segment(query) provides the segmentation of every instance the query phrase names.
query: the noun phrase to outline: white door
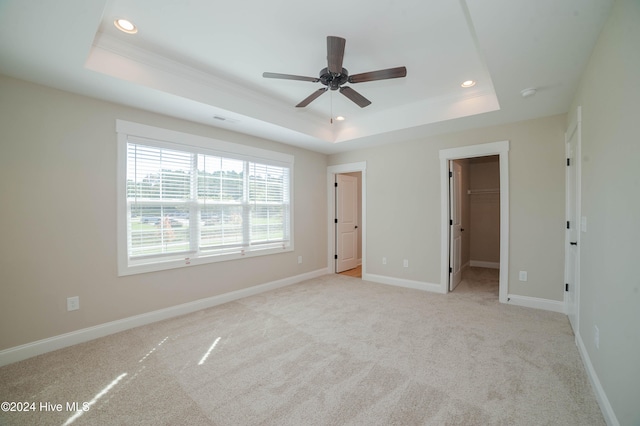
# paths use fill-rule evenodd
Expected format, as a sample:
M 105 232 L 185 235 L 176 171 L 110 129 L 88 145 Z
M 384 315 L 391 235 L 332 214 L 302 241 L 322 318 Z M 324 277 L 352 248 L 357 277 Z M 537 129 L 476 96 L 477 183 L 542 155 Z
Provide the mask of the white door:
M 566 171 L 566 217 L 567 221 L 565 243 L 565 307 L 574 333 L 578 333 L 579 274 L 579 257 L 580 249 L 579 245 L 580 229 L 580 154 L 581 122 L 581 110 L 579 106 L 576 118 L 569 127 L 565 135 L 567 164 Z
M 358 216 L 357 179 L 355 176 L 337 174 L 336 201 L 336 217 L 337 221 L 336 232 L 337 257 L 336 272 L 340 272 L 358 267 L 357 251 L 358 237 Z
M 462 231 L 462 165 L 454 161 L 450 161 L 450 228 L 450 266 L 449 289 L 451 292 L 459 284 L 462 278 L 462 272 L 461 268 L 462 258 Z

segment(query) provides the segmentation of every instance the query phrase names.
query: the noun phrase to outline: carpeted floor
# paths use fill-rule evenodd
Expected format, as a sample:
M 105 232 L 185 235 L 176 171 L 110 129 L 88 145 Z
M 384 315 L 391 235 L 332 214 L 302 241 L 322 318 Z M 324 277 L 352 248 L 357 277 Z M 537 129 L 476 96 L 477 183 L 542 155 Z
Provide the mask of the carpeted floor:
M 0 412 L 0 425 L 17 425 L 307 425 L 605 425 L 582 364 L 566 315 L 501 304 L 497 301 L 497 271 L 471 268 L 455 292 L 443 295 L 377 284 L 335 274 L 81 344 L 0 368 L 0 401 L 36 402 L 35 412 Z M 40 403 L 62 404 L 63 411 L 41 411 Z M 66 403 L 86 403 L 86 411 L 67 409 Z

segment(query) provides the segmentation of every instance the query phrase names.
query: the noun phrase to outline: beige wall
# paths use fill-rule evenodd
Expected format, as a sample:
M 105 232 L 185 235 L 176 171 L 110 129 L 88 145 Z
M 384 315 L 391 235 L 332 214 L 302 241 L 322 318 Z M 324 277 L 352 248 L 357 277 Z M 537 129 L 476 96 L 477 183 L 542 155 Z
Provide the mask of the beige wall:
M 580 82 L 580 87 L 570 110 L 572 115 L 578 106 L 582 106 L 582 216 L 587 218 L 587 231 L 580 235 L 581 259 L 581 276 L 579 322 L 579 336 L 619 423 L 623 425 L 640 425 L 640 282 L 638 271 L 640 232 L 640 124 L 640 84 L 638 80 L 640 73 L 640 0 L 617 0 L 601 34 Z M 599 327 L 600 347 L 596 348 L 594 342 L 594 326 Z
M 92 99 L 0 76 L 0 195 L 3 236 L 0 243 L 0 350 L 96 325 L 276 280 L 326 268 L 327 239 L 326 220 L 326 156 L 280 144 Z M 294 178 L 294 220 L 295 252 L 122 277 L 117 276 L 116 251 L 116 118 L 288 153 L 295 155 Z M 70 296 L 80 296 L 80 311 L 66 312 L 66 298 Z M 304 263 L 299 266 L 296 258 L 303 255 Z
M 551 117 L 468 131 L 428 137 L 423 139 L 369 148 L 330 156 L 329 163 L 335 165 L 363 161 L 367 161 L 367 256 L 366 263 L 367 273 L 437 284 L 440 280 L 440 239 L 441 223 L 439 150 L 444 149 L 506 140 L 510 141 L 509 161 L 510 171 L 510 228 L 509 293 L 558 301 L 563 301 L 564 223 L 564 146 L 565 114 Z M 528 283 L 518 281 L 518 270 L 528 270 Z M 410 268 L 403 268 L 402 259 L 408 259 Z M 382 264 L 382 257 L 387 257 L 387 265 Z
M 470 217 L 469 224 L 470 254 L 470 260 L 475 261 L 494 263 L 500 263 L 500 192 L 491 193 L 473 192 L 478 191 L 500 189 L 500 172 L 498 155 L 469 160 L 469 184 L 472 194 L 467 197 Z

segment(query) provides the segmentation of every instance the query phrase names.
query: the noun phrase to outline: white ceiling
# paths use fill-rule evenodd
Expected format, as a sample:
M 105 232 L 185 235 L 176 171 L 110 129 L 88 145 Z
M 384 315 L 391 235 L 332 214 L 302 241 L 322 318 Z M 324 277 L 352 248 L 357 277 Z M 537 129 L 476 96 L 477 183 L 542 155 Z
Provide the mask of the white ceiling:
M 332 153 L 429 135 L 552 115 L 567 112 L 579 78 L 612 5 L 612 0 L 349 0 L 334 4 L 292 0 L 218 2 L 207 0 L 0 0 L 0 73 L 81 94 L 328 153 Z M 329 91 L 305 108 L 293 107 L 322 85 L 318 83 L 262 78 L 263 71 L 315 77 L 326 64 L 326 38 L 329 34 L 347 39 L 343 66 L 352 74 L 406 65 L 407 78 L 353 84 L 354 88 L 373 103 L 362 109 L 338 92 Z M 136 35 L 123 34 L 112 23 L 121 16 L 134 22 L 139 30 Z M 468 78 L 478 81 L 475 87 L 463 90 L 459 84 Z M 536 96 L 523 98 L 520 91 L 532 87 L 538 88 Z M 331 116 L 346 116 L 345 122 L 331 121 Z

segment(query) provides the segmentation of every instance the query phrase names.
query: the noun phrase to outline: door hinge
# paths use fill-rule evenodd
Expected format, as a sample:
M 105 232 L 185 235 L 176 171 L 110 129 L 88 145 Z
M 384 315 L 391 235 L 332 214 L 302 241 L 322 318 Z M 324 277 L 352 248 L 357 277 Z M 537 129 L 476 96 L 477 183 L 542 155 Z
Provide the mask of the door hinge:
M 565 291 L 568 292 L 569 290 L 569 285 L 567 282 L 565 285 Z
M 338 219 L 336 219 L 338 218 L 334 219 L 334 223 L 338 224 L 336 223 L 338 223 Z
M 452 273 L 453 271 L 451 266 L 449 269 L 449 273 Z
M 453 225 L 453 221 L 454 220 L 450 219 L 450 226 Z
M 338 255 L 336 255 L 338 254 L 334 255 L 334 259 L 337 260 L 338 259 Z
M 335 187 L 338 187 L 338 183 L 336 181 L 334 184 Z
M 566 228 L 569 229 L 570 229 L 570 221 L 567 221 L 566 224 Z
M 452 171 L 449 171 L 449 178 L 452 178 L 453 174 Z
M 570 158 L 567 158 L 567 163 L 566 161 L 567 166 L 570 166 Z

